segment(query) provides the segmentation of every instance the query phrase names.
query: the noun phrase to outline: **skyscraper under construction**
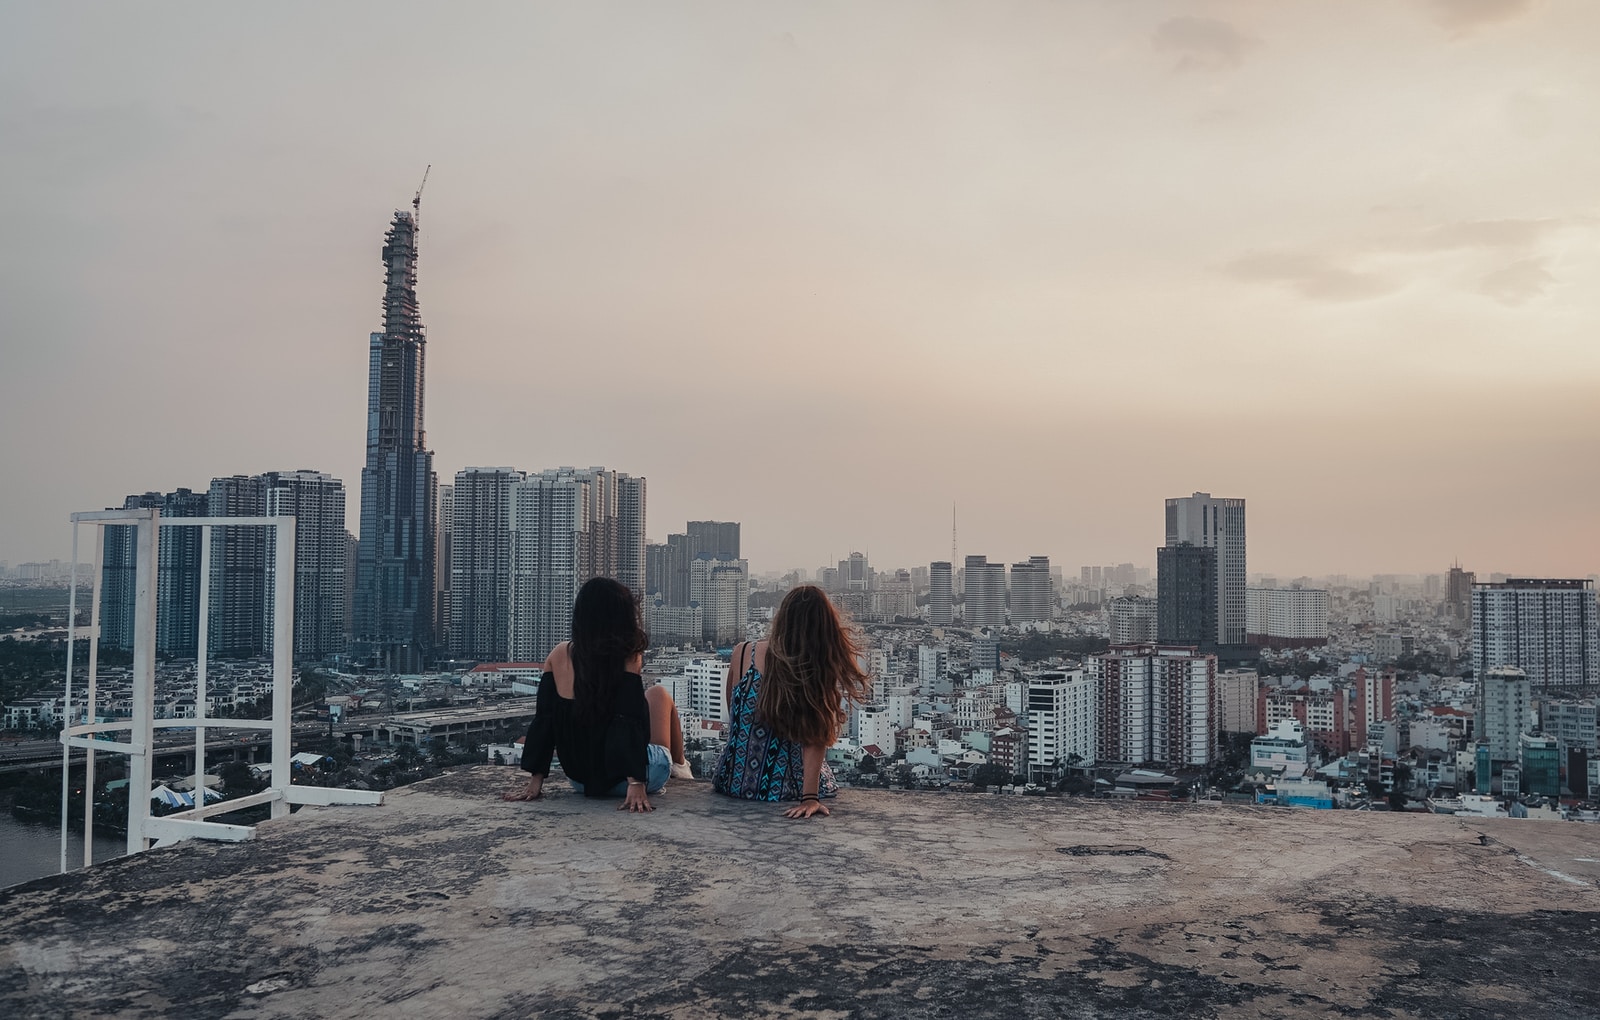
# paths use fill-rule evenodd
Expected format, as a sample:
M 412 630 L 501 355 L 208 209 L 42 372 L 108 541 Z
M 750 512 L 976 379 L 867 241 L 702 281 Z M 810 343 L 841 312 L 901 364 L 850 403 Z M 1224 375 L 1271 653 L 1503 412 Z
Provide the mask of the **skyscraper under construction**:
M 411 211 L 397 210 L 386 234 L 382 255 L 385 268 L 383 331 L 370 334 L 366 459 L 361 481 L 361 511 L 354 613 L 354 654 L 374 667 L 399 672 L 417 672 L 432 655 L 435 588 L 436 478 L 424 428 L 424 386 L 426 339 L 416 295 L 417 247 L 422 189 L 418 189 Z

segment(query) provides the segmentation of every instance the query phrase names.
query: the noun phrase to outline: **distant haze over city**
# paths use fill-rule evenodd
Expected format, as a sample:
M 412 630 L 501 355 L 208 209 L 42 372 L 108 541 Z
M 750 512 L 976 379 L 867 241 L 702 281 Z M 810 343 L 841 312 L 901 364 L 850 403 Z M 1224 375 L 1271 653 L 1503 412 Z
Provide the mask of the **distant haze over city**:
M 351 531 L 358 520 L 370 332 L 380 329 L 382 232 L 432 164 L 421 220 L 418 295 L 428 340 L 427 439 L 441 483 L 469 465 L 602 466 L 647 478 L 651 541 L 696 519 L 743 522 L 743 552 L 756 572 L 831 564 L 860 549 L 883 568 L 949 558 L 952 503 L 958 506 L 960 551 L 1010 563 L 1043 553 L 1056 565 L 1155 563 L 1164 499 L 1200 491 L 1248 500 L 1251 574 L 1441 573 L 1455 560 L 1478 572 L 1574 578 L 1600 569 L 1600 262 L 1597 5 L 1578 0 L 1269 5 L 1218 0 L 1198 3 L 964 5 L 652 4 L 473 7 L 280 4 L 262 7 L 11 5 L 0 13 L 0 449 L 0 561 L 70 556 L 68 514 L 238 473 L 316 469 L 344 480 Z

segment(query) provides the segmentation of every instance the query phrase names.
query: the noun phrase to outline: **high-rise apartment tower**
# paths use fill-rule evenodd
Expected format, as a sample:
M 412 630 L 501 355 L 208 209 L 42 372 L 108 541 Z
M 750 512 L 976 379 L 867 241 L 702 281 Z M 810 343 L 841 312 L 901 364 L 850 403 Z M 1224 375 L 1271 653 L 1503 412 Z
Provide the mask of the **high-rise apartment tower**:
M 208 653 L 225 657 L 258 655 L 265 649 L 267 536 L 264 527 L 239 525 L 211 529 L 209 596 Z M 254 517 L 266 514 L 266 479 L 259 475 L 238 475 L 212 478 L 208 492 L 208 517 Z
M 1002 628 L 1006 621 L 1006 568 L 1003 562 L 990 563 L 984 555 L 970 555 L 965 557 L 964 572 L 965 576 L 964 621 L 969 628 L 991 627 Z
M 324 472 L 301 470 L 289 472 L 271 472 L 263 476 L 266 516 L 295 516 L 296 522 L 294 569 L 294 653 L 297 658 L 320 658 L 346 650 L 345 612 L 347 595 L 345 510 L 346 498 L 342 481 Z M 264 528 L 265 532 L 263 652 L 274 630 L 275 558 L 275 534 Z
M 1246 543 L 1245 500 L 1241 498 L 1217 498 L 1203 492 L 1196 492 L 1190 497 L 1167 498 L 1165 508 L 1165 545 L 1171 548 L 1185 542 L 1203 548 L 1216 549 L 1216 642 L 1225 645 L 1245 644 L 1246 624 Z
M 577 469 L 567 467 L 531 474 L 511 486 L 509 507 L 511 582 L 509 633 L 512 659 L 541 662 L 554 646 L 570 636 L 571 612 L 578 588 L 591 577 L 608 576 L 622 582 L 639 598 L 644 589 L 646 480 L 603 468 Z M 455 496 L 459 526 L 462 500 L 459 479 Z M 453 560 L 460 559 L 461 536 L 456 534 Z
M 1211 646 L 1216 640 L 1216 550 L 1182 542 L 1165 546 L 1157 550 L 1157 639 L 1164 644 L 1199 646 Z
M 1501 665 L 1521 668 L 1535 689 L 1558 687 L 1589 687 L 1600 683 L 1600 641 L 1597 637 L 1597 603 L 1593 582 L 1587 579 L 1511 579 L 1504 582 L 1474 585 L 1471 598 L 1472 663 L 1475 677 L 1482 678 L 1489 669 Z
M 197 645 L 200 569 L 200 529 L 195 527 L 163 528 L 158 545 L 157 653 L 187 657 L 195 655 Z M 133 648 L 136 558 L 134 526 L 113 525 L 105 528 L 103 560 L 104 585 L 101 598 L 101 642 L 108 647 Z M 160 510 L 162 518 L 206 516 L 207 495 L 182 488 L 166 494 L 152 492 L 126 498 L 123 509 L 152 508 Z
M 1216 657 L 1192 649 L 1154 646 L 1127 646 L 1089 657 L 1089 674 L 1099 687 L 1098 750 L 1100 760 L 1131 763 L 1154 762 L 1170 766 L 1204 766 L 1212 760 L 1216 730 Z
M 457 473 L 452 487 L 451 556 L 449 648 L 453 657 L 503 662 L 509 655 L 510 608 L 513 582 L 511 538 L 511 494 L 514 486 L 525 479 L 524 472 L 508 467 L 469 467 Z
M 1033 556 L 1024 562 L 1014 563 L 1011 568 L 1009 600 L 1011 621 L 1017 624 L 1049 621 L 1053 616 L 1053 587 L 1048 556 Z
M 947 561 L 933 561 L 929 567 L 929 585 L 927 607 L 927 617 L 930 625 L 942 627 L 949 627 L 953 621 L 953 590 L 952 563 Z

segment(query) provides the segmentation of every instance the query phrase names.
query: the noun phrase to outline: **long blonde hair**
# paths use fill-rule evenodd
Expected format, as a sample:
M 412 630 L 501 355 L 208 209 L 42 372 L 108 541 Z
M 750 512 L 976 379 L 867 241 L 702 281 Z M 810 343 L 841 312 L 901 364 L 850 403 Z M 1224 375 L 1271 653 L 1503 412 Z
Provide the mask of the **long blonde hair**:
M 755 714 L 778 737 L 809 746 L 830 746 L 848 715 L 848 703 L 864 703 L 870 696 L 870 679 L 858 665 L 857 637 L 822 590 L 809 584 L 790 589 L 774 615 L 768 639 L 766 663 Z

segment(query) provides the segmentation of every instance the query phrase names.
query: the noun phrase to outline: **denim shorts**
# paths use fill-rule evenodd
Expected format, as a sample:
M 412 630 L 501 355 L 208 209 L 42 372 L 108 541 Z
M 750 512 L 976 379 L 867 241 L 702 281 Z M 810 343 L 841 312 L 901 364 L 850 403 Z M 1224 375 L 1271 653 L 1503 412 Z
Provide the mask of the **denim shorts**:
M 659 745 L 651 744 L 647 746 L 648 773 L 646 778 L 648 794 L 658 794 L 664 787 L 670 775 L 671 758 L 668 749 Z M 626 795 L 627 779 L 610 790 L 608 796 L 622 797 Z M 583 784 L 575 780 L 569 780 L 574 790 L 579 793 L 585 792 Z

